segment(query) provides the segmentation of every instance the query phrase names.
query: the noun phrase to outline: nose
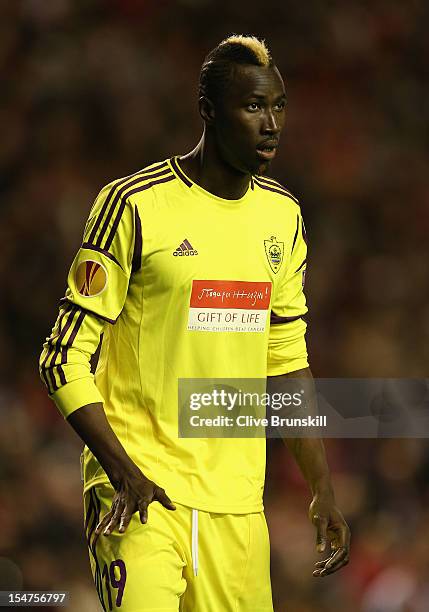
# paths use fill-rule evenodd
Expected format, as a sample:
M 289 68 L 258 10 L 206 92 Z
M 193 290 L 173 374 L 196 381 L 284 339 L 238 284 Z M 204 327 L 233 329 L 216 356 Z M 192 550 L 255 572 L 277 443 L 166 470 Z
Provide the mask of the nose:
M 280 118 L 270 109 L 264 114 L 264 120 L 262 128 L 263 133 L 268 134 L 277 134 L 281 131 Z

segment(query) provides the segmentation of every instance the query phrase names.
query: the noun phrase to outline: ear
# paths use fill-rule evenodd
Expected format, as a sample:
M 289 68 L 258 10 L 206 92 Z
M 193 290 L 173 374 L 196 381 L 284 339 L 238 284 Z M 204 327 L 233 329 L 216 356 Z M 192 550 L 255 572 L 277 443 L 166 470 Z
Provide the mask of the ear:
M 214 105 L 210 99 L 204 96 L 199 98 L 199 111 L 200 115 L 204 121 L 207 125 L 211 125 L 214 121 L 215 117 L 215 110 Z

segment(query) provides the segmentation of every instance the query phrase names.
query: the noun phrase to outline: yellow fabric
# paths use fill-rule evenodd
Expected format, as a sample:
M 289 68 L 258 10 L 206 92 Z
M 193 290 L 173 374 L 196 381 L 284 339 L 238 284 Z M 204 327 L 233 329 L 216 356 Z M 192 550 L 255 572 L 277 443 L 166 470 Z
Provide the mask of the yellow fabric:
M 147 524 L 141 525 L 138 513 L 134 514 L 126 532 L 121 534 L 116 530 L 109 536 L 100 535 L 95 545 L 93 532 L 96 524 L 111 508 L 113 489 L 108 485 L 101 485 L 87 491 L 84 497 L 86 534 L 90 549 L 90 562 L 96 588 L 105 610 L 128 612 L 168 611 L 173 612 L 273 612 L 270 579 L 270 563 L 268 530 L 263 512 L 247 514 L 220 514 L 198 511 L 198 536 L 195 540 L 194 552 L 191 545 L 192 509 L 179 504 L 175 511 L 169 511 L 156 502 L 149 505 Z M 198 560 L 198 573 L 194 574 L 195 556 Z
M 303 341 L 307 325 L 301 318 L 293 322 L 271 326 L 270 333 L 270 339 L 268 351 L 268 355 L 267 376 L 274 376 L 293 372 L 308 367 L 306 344 Z
M 92 375 L 85 378 L 80 378 L 69 383 L 59 389 L 55 394 L 55 401 L 58 408 L 62 414 L 66 417 L 76 409 L 76 406 L 81 406 L 92 403 L 103 403 L 103 398 L 100 392 L 94 383 Z
M 59 317 L 41 355 L 41 374 L 54 401 L 65 417 L 100 394 L 108 420 L 130 456 L 148 477 L 164 488 L 175 502 L 203 510 L 224 513 L 261 512 L 265 470 L 265 440 L 261 438 L 245 439 L 178 439 L 178 378 L 262 378 L 306 368 L 305 323 L 299 318 L 307 312 L 302 283 L 306 251 L 299 205 L 274 180 L 257 178 L 242 199 L 230 201 L 213 196 L 184 177 L 173 160 L 166 160 L 125 179 L 115 181 L 101 191 L 93 207 L 85 231 L 83 245 L 73 263 Z M 237 289 L 259 282 L 272 297 L 264 306 L 262 297 L 256 310 L 245 310 L 250 298 L 237 297 L 241 310 L 207 307 L 201 316 L 237 313 L 244 320 L 252 316 L 263 322 L 219 332 L 216 321 L 198 329 L 200 312 L 192 300 L 198 300 L 198 283 L 228 286 Z M 84 449 L 84 490 L 107 480 L 106 474 L 88 448 Z M 91 382 L 89 361 L 104 334 L 95 379 Z M 197 328 L 191 326 L 191 315 L 196 317 Z M 105 289 L 93 296 L 106 279 Z M 89 278 L 82 284 L 82 269 Z

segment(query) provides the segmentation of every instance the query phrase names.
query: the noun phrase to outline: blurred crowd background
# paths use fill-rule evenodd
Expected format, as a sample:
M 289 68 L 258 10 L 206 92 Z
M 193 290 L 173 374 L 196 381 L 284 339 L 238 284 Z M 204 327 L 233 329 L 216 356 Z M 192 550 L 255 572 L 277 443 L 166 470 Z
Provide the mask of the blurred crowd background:
M 79 468 L 80 441 L 56 411 L 38 377 L 37 362 L 43 340 L 50 333 L 65 286 L 66 272 L 79 245 L 87 213 L 101 185 L 153 162 L 191 150 L 202 132 L 196 105 L 198 72 L 205 54 L 230 33 L 252 33 L 266 38 L 285 78 L 288 97 L 287 123 L 282 146 L 271 173 L 300 198 L 310 243 L 307 291 L 310 310 L 308 341 L 314 375 L 329 377 L 426 377 L 429 352 L 428 245 L 429 223 L 428 112 L 429 4 L 416 0 L 308 0 L 304 2 L 185 0 L 7 0 L 0 3 L 1 130 L 0 141 L 0 588 L 70 590 L 72 612 L 100 610 L 90 574 L 82 526 L 82 501 Z M 272 541 L 272 581 L 276 612 L 427 612 L 429 606 L 429 444 L 424 440 L 327 440 L 327 447 L 339 503 L 353 532 L 351 563 L 345 570 L 322 581 L 311 578 L 315 554 L 314 532 L 307 518 L 309 493 L 280 440 L 269 444 L 266 510 Z

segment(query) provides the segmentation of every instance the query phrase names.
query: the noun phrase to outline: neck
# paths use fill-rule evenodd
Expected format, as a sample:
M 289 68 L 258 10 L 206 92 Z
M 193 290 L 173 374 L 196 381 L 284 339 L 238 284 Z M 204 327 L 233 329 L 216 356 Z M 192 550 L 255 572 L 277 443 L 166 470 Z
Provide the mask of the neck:
M 191 180 L 209 192 L 224 199 L 239 199 L 245 194 L 248 189 L 250 180 L 250 174 L 241 173 L 228 164 L 223 160 L 213 139 L 208 135 L 206 130 L 204 130 L 201 139 L 194 149 L 189 153 L 179 158 L 179 163 L 184 172 L 188 175 Z

